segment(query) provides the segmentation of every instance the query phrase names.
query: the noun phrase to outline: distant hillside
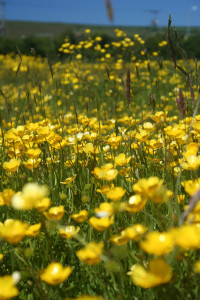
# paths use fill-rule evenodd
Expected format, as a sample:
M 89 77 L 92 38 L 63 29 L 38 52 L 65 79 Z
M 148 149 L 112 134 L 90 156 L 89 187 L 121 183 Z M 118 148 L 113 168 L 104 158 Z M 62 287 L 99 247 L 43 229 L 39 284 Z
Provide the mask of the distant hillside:
M 72 31 L 78 35 L 83 32 L 86 28 L 90 28 L 93 33 L 106 33 L 109 35 L 114 35 L 114 29 L 117 27 L 124 30 L 127 34 L 131 35 L 137 33 L 144 38 L 150 34 L 155 33 L 151 27 L 133 27 L 111 26 L 102 26 L 80 25 L 75 24 L 55 23 L 34 22 L 22 21 L 6 21 L 6 33 L 7 37 L 12 38 L 18 38 L 30 36 L 38 36 L 42 37 L 47 36 L 55 38 L 55 37 L 63 34 L 68 31 Z M 182 33 L 186 33 L 187 29 L 182 27 L 177 30 Z M 191 33 L 195 33 L 199 32 L 199 28 L 191 28 Z M 166 28 L 160 27 L 157 30 L 157 32 L 166 32 Z

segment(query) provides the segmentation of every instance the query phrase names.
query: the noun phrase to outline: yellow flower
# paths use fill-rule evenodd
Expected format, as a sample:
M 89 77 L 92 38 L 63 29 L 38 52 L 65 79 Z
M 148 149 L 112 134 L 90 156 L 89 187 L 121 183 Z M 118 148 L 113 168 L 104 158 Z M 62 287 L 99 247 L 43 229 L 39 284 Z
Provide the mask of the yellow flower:
M 37 131 L 35 130 L 38 128 L 39 124 L 37 123 L 30 123 L 26 125 L 27 129 L 31 132 Z
M 152 259 L 149 264 L 149 268 L 147 270 L 142 266 L 138 264 L 132 266 L 131 271 L 127 274 L 131 276 L 131 277 L 134 284 L 143 288 L 149 288 L 153 287 L 166 283 L 170 281 L 172 277 L 172 270 L 170 266 L 162 259 L 158 258 L 154 259 Z
M 123 235 L 123 231 L 120 235 L 116 235 L 112 236 L 110 240 L 113 244 L 118 245 L 124 245 L 128 243 L 129 241 L 129 237 L 124 234 Z
M 175 245 L 187 250 L 192 249 L 199 249 L 200 247 L 200 231 L 197 225 L 193 224 L 187 224 L 189 225 L 184 225 L 179 228 L 173 228 L 171 231 L 172 237 L 173 235 Z
M 38 156 L 41 154 L 41 150 L 38 148 L 36 149 L 28 149 L 26 153 L 26 156 L 31 159 L 35 159 L 39 157 Z
M 141 211 L 143 209 L 147 202 L 147 198 L 143 197 L 142 197 L 139 195 L 134 195 L 130 197 L 127 205 L 125 209 L 128 211 L 133 213 Z
M 89 213 L 85 210 L 80 211 L 78 214 L 74 214 L 71 216 L 74 221 L 78 223 L 84 222 L 87 218 L 88 214 Z
M 172 198 L 173 193 L 172 191 L 167 189 L 163 186 L 160 186 L 151 197 L 151 201 L 155 203 L 163 203 L 167 201 L 171 196 Z
M 188 170 L 195 170 L 200 167 L 200 156 L 199 156 L 191 155 L 193 156 L 188 156 L 186 162 L 181 163 L 182 168 Z
M 75 174 L 74 176 L 70 177 L 69 177 L 62 182 L 59 183 L 63 184 L 71 184 L 69 183 L 73 182 L 77 175 Z
M 187 193 L 191 196 L 196 193 L 199 188 L 200 190 L 200 178 L 199 178 L 195 180 L 191 180 L 185 181 L 181 183 Z
M 18 137 L 16 135 L 12 130 L 12 129 L 8 131 L 7 131 L 5 135 L 5 139 L 10 140 L 8 141 L 13 141 L 17 140 Z
M 158 56 L 158 52 L 152 52 L 153 57 L 154 56 Z
M 6 275 L 1 277 L 0 278 L 0 299 L 2 300 L 6 300 L 16 296 L 20 293 L 15 285 L 14 279 L 10 275 Z
M 2 196 L 1 195 L 0 193 L 0 206 L 4 206 L 5 204 L 5 203 Z
M 20 210 L 25 210 L 32 209 L 33 207 L 33 202 L 29 201 L 26 201 L 23 196 L 22 193 L 23 192 L 18 192 L 12 197 L 12 201 L 11 203 L 14 208 Z
M 175 127 L 169 126 L 165 128 L 164 127 L 165 134 L 175 139 L 179 139 L 177 138 L 181 139 L 185 134 L 185 131 L 182 129 L 178 127 Z
M 41 224 L 42 223 L 37 223 L 39 224 L 36 224 L 29 226 L 27 230 L 26 229 L 26 233 L 25 235 L 30 237 L 34 237 L 40 234 Z
M 84 247 L 84 248 L 76 252 L 77 257 L 85 263 L 89 265 L 94 265 L 100 262 L 101 261 L 101 257 L 103 250 L 104 245 L 103 244 L 102 242 L 98 244 L 93 242 L 92 242 L 88 244 Z
M 186 152 L 182 152 L 184 153 L 182 154 L 185 159 L 187 160 L 188 157 L 192 156 L 196 156 L 198 152 L 198 144 L 193 142 L 191 143 L 186 146 Z
M 122 137 L 121 136 L 113 137 L 115 136 L 111 137 L 106 141 L 108 145 L 115 147 L 117 147 L 120 143 L 122 139 Z
M 162 233 L 154 231 L 147 234 L 144 241 L 140 242 L 140 246 L 142 249 L 144 251 L 150 254 L 157 255 L 163 255 L 167 254 L 173 250 L 174 244 L 173 239 L 171 234 L 167 232 L 162 232 Z
M 113 165 L 112 164 L 108 164 L 104 166 L 103 166 L 100 168 L 96 167 L 93 171 L 94 172 L 92 172 L 97 179 L 105 180 L 109 182 L 114 180 L 116 177 L 118 173 L 119 172 L 115 169 L 113 169 Z
M 177 195 L 178 202 L 179 204 L 183 204 L 185 200 L 185 195 Z
M 102 41 L 102 37 L 98 36 L 94 39 L 97 41 Z
M 4 255 L 0 253 L 0 262 L 1 262 L 4 256 Z
M 12 129 L 17 136 L 23 136 L 25 129 L 25 127 L 23 126 L 17 126 L 17 128 Z
M 63 267 L 60 263 L 56 262 L 52 262 L 44 269 L 39 272 L 39 275 L 41 279 L 51 285 L 56 285 L 61 283 L 65 281 L 70 275 L 72 271 L 71 267 Z
M 150 149 L 149 148 L 148 151 L 149 151 L 153 149 L 155 150 L 163 147 L 163 142 L 160 138 L 160 140 L 153 139 L 146 142 L 146 143 Z M 152 154 L 154 153 L 153 151 Z
M 168 199 L 173 193 L 169 190 L 166 189 L 162 184 L 163 184 L 163 180 L 161 180 L 157 177 L 151 177 L 147 179 L 144 178 L 140 179 L 137 183 L 133 185 L 133 191 L 144 197 L 151 198 L 151 200 L 155 203 L 162 203 L 168 200 Z
M 18 160 L 14 158 L 12 159 L 8 162 L 4 162 L 3 164 L 3 168 L 7 171 L 13 173 L 17 171 L 21 163 L 21 160 Z
M 139 142 L 144 142 L 148 139 L 149 133 L 145 130 L 139 130 L 141 131 L 137 133 L 135 137 Z
M 48 127 L 40 127 L 38 128 L 37 129 L 37 133 L 43 137 L 47 137 L 48 136 L 50 132 L 50 128 Z
M 114 180 L 116 177 L 118 173 L 119 172 L 115 169 L 111 169 L 107 171 L 106 172 L 104 176 L 103 174 L 103 178 L 100 179 L 103 179 L 109 182 Z
M 127 227 L 124 231 L 123 230 L 121 234 L 122 234 L 132 240 L 137 241 L 141 239 L 141 238 L 147 230 L 148 229 L 141 224 L 135 224 L 133 226 Z
M 95 146 L 91 143 L 87 143 L 83 149 L 83 151 L 87 154 L 91 153 L 94 154 L 98 154 L 99 153 L 98 148 L 99 147 Z
M 48 212 L 44 212 L 43 214 L 45 215 L 48 220 L 61 220 L 63 217 L 65 212 L 64 207 L 62 204 L 61 206 L 55 207 L 51 207 Z
M 92 217 L 89 220 L 89 224 L 94 228 L 99 231 L 103 231 L 105 230 L 113 224 L 114 222 L 113 218 L 105 217 L 100 218 Z
M 128 168 L 124 168 L 120 170 L 119 171 L 119 175 L 126 177 L 128 177 L 128 174 L 130 174 L 131 169 L 129 166 Z
M 36 201 L 35 206 L 36 210 L 40 212 L 44 212 L 51 204 L 51 202 L 50 198 L 46 197 L 40 200 L 41 201 Z
M 28 160 L 23 162 L 24 166 L 30 170 L 33 171 L 33 169 L 37 168 L 41 161 L 41 158 L 35 159 L 34 158 L 32 159 L 33 158 L 29 159 Z
M 59 233 L 63 238 L 70 239 L 78 233 L 80 229 L 78 226 L 77 228 L 74 226 L 67 226 L 59 229 Z
M 111 186 L 106 185 L 102 185 L 100 189 L 97 189 L 96 191 L 104 195 L 106 195 L 109 190 L 114 187 L 114 184 L 109 185 Z
M 149 197 L 151 198 L 154 194 L 159 188 L 162 185 L 163 181 L 164 180 L 161 180 L 157 177 L 151 177 L 147 179 L 144 178 L 140 179 L 137 183 L 133 185 L 133 191 L 137 193 L 142 196 Z
M 107 198 L 108 198 L 113 201 L 118 201 L 123 197 L 126 192 L 122 187 L 115 187 L 111 189 L 106 193 Z
M 7 242 L 15 244 L 22 240 L 26 233 L 26 232 L 28 225 L 27 223 L 23 223 L 20 221 L 19 220 L 7 219 L 4 223 L 0 223 L 0 237 L 6 240 Z
M 24 210 L 29 209 L 36 208 L 40 211 L 41 211 L 41 207 L 43 207 L 47 208 L 50 204 L 50 200 L 51 199 L 47 198 L 48 193 L 48 189 L 45 185 L 41 186 L 37 183 L 28 183 L 23 187 L 22 192 L 20 192 L 16 193 L 12 198 L 12 205 L 15 209 Z
M 3 202 L 3 205 L 7 205 L 10 206 L 11 204 L 11 200 L 13 196 L 15 193 L 12 189 L 5 189 L 1 194 L 0 192 L 0 196 Z
M 94 210 L 97 216 L 98 217 L 100 218 L 105 217 L 109 217 L 113 215 L 114 214 L 114 210 L 113 203 L 104 202 L 100 204 L 99 208 L 95 208 L 95 210 Z
M 194 266 L 194 270 L 196 273 L 200 273 L 200 260 L 199 260 L 195 262 Z
M 127 158 L 126 159 L 126 155 L 123 153 L 119 154 L 119 155 L 115 157 L 115 165 L 118 166 L 124 166 L 129 163 L 130 159 L 131 161 L 131 156 Z
M 143 125 L 143 127 L 147 132 L 151 132 L 155 130 L 156 128 L 155 124 L 153 124 L 150 122 L 145 122 Z
M 81 54 L 77 54 L 76 57 L 76 59 L 81 59 L 82 57 L 82 55 Z

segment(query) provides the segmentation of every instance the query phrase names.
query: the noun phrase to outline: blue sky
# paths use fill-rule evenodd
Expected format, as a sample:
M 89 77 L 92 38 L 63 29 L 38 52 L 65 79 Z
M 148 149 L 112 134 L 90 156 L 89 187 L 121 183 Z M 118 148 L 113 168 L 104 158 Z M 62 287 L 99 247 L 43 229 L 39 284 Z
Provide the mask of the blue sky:
M 35 21 L 52 22 L 73 23 L 95 25 L 106 25 L 110 24 L 106 13 L 105 4 L 105 0 L 6 0 L 5 11 L 6 20 L 24 20 Z M 172 14 L 173 25 L 178 26 L 200 26 L 200 0 L 110 0 L 113 6 L 114 18 L 113 25 L 117 26 L 121 25 L 134 26 L 134 25 L 143 26 L 149 25 L 154 16 L 152 10 L 158 10 L 157 21 L 160 26 L 166 26 L 169 13 Z

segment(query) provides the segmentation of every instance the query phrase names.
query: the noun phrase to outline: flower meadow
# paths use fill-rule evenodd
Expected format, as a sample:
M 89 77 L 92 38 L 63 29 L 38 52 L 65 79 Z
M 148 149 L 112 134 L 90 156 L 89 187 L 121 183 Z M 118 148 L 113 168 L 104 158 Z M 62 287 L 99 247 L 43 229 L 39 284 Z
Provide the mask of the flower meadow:
M 83 299 L 134 299 L 199 299 L 200 261 L 200 159 L 199 62 L 194 59 L 188 59 L 178 42 L 172 42 L 168 27 L 168 39 L 155 46 L 157 50 L 150 54 L 145 48 L 145 41 L 137 34 L 129 38 L 123 30 L 115 29 L 119 41 L 103 45 L 101 36 L 92 37 L 89 29 L 85 31 L 85 39 L 75 45 L 70 43 L 67 37 L 59 50 L 63 57 L 55 62 L 39 57 L 33 48 L 30 56 L 21 56 L 19 48 L 17 56 L 10 54 L 0 56 L 0 164 L 0 213 L 0 299 Z M 160 54 L 162 47 L 169 47 L 169 60 L 163 60 Z M 176 61 L 174 46 L 184 58 Z M 140 49 L 140 58 L 134 55 L 135 48 Z M 90 59 L 84 57 L 85 53 L 90 53 Z M 130 60 L 125 59 L 128 52 Z

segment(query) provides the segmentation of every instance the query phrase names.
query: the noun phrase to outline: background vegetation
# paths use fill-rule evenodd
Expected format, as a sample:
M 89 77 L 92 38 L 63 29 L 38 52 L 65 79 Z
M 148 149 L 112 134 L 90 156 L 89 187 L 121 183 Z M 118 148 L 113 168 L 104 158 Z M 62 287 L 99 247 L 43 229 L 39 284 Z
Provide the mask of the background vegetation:
M 45 56 L 47 55 L 53 59 L 57 59 L 59 54 L 58 49 L 63 42 L 64 38 L 68 37 L 70 43 L 76 44 L 85 38 L 85 31 L 87 25 L 64 24 L 60 23 L 47 23 L 33 22 L 11 21 L 6 22 L 6 35 L 0 37 L 0 54 L 17 53 L 16 44 L 22 54 L 30 55 L 31 48 L 34 48 L 37 54 L 41 56 Z M 166 39 L 167 28 L 163 27 L 159 27 L 156 32 L 150 27 L 118 27 L 126 32 L 128 37 L 131 37 L 135 34 L 139 34 L 146 41 L 145 46 L 149 52 L 156 51 L 158 43 Z M 200 39 L 199 28 L 195 27 L 190 29 L 190 35 L 188 35 L 188 29 L 184 27 L 177 28 L 180 39 L 181 46 L 185 49 L 189 57 L 193 57 L 200 58 L 200 52 L 199 45 Z M 101 45 L 103 45 L 117 39 L 114 32 L 114 26 L 90 26 L 93 37 L 98 35 L 102 37 Z M 167 48 L 163 48 L 161 54 L 164 59 L 170 59 L 170 53 Z M 134 53 L 138 57 L 140 51 L 139 50 Z M 92 55 L 88 55 L 88 58 L 92 59 Z M 130 59 L 127 55 L 126 60 Z

